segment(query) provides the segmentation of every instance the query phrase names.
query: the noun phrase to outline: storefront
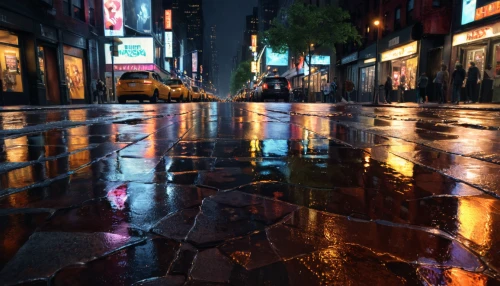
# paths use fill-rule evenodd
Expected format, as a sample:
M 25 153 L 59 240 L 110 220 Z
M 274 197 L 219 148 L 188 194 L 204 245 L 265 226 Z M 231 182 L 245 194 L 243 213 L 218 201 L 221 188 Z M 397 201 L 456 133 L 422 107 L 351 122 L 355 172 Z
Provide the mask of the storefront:
M 361 102 L 367 102 L 371 101 L 373 94 L 373 88 L 375 77 L 375 65 L 376 61 L 375 54 L 376 53 L 375 44 L 374 44 L 359 52 L 358 63 L 358 72 L 359 80 L 357 85 L 355 85 L 357 88 L 356 97 L 356 101 Z
M 481 78 L 484 78 L 485 70 L 488 65 L 492 66 L 493 83 L 486 86 L 487 82 L 483 82 L 480 89 L 481 101 L 486 102 L 500 102 L 500 23 L 488 25 L 453 35 L 452 62 L 461 62 L 467 71 L 470 62 L 475 62 L 481 73 Z M 494 90 L 490 93 L 485 89 Z
M 393 91 L 397 91 L 397 93 L 392 95 L 392 100 L 400 100 L 402 93 L 404 96 L 404 101 L 414 101 L 416 96 L 416 87 L 418 76 L 418 65 L 419 61 L 418 50 L 418 41 L 414 41 L 409 43 L 389 50 L 381 53 L 380 60 L 381 64 L 380 65 L 379 83 L 384 84 L 388 77 L 392 77 Z
M 357 86 L 358 78 L 358 52 L 355 52 L 341 59 L 342 70 L 341 75 L 340 81 L 342 82 L 343 91 L 342 91 L 344 95 L 348 92 L 345 90 L 345 82 L 349 81 L 353 83 L 355 87 Z M 353 91 L 350 96 L 353 101 L 356 97 L 355 91 Z

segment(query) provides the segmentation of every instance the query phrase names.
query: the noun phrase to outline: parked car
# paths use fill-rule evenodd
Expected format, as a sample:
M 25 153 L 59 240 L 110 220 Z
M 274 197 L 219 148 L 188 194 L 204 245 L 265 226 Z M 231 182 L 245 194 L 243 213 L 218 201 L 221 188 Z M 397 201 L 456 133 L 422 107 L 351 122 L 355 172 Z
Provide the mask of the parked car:
M 192 101 L 201 101 L 202 97 L 201 89 L 199 87 L 195 86 L 191 86 L 190 88 L 190 92 Z
M 152 103 L 156 103 L 160 99 L 168 100 L 171 93 L 171 88 L 163 83 L 163 81 L 157 73 L 149 71 L 136 71 L 132 72 L 125 72 L 120 78 L 116 87 L 116 92 L 119 103 L 124 103 L 128 100 L 138 100 L 141 104 L 144 100 L 148 100 Z
M 267 77 L 262 80 L 261 84 L 257 87 L 256 92 L 256 101 L 265 102 L 263 101 L 270 100 L 278 101 L 281 99 L 285 101 L 285 102 L 289 102 L 290 98 L 291 89 L 291 85 L 286 78 L 282 77 Z
M 168 99 L 170 103 L 171 100 L 175 100 L 179 102 L 189 101 L 190 97 L 190 93 L 189 89 L 186 84 L 185 84 L 179 79 L 170 79 L 165 81 L 165 84 L 171 88 L 171 95 Z

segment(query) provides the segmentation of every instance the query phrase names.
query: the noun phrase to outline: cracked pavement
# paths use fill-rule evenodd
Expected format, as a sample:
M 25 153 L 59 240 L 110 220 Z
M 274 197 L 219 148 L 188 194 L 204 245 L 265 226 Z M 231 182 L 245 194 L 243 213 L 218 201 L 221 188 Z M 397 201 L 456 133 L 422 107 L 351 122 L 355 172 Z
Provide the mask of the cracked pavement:
M 53 108 L 0 112 L 0 285 L 394 285 L 500 285 L 500 124 L 499 109 L 395 107 L 364 107 L 357 105 L 258 103 L 204 103 L 200 104 L 166 104 L 82 106 L 70 109 Z

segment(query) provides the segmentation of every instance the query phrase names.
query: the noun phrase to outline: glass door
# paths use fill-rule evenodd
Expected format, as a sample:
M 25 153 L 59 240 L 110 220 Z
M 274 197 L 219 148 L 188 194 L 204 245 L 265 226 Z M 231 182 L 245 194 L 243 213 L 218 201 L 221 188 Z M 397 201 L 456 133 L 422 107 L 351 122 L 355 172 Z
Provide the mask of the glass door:
M 480 72 L 481 78 L 484 73 L 485 65 L 485 47 L 480 47 L 478 48 L 470 49 L 466 51 L 466 59 L 464 64 L 464 68 L 467 70 L 470 62 L 475 62 L 476 66 L 479 70 Z

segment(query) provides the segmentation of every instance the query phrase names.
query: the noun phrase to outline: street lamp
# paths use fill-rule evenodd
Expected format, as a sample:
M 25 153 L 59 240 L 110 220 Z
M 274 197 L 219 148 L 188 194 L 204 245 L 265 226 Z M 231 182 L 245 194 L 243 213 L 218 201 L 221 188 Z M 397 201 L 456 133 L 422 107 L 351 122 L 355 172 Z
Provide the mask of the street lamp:
M 373 96 L 373 104 L 378 104 L 380 94 L 377 96 L 377 91 L 380 92 L 378 86 L 378 68 L 379 62 L 378 58 L 379 58 L 378 54 L 379 36 L 379 29 L 380 21 L 376 19 L 373 23 L 376 28 L 376 34 L 375 53 L 376 58 L 375 65 L 374 85 Z

